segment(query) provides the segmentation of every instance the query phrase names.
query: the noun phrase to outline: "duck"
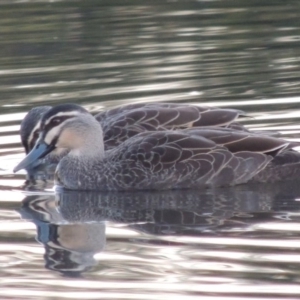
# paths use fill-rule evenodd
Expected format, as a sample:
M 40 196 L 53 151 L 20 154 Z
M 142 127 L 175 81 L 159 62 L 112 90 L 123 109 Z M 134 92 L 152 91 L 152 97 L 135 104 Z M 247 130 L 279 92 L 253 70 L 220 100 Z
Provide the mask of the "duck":
M 120 106 L 97 113 L 94 117 L 101 125 L 103 134 L 105 150 L 111 149 L 119 145 L 127 139 L 135 135 L 145 131 L 154 131 L 171 130 L 195 127 L 208 126 L 229 127 L 241 130 L 246 130 L 244 126 L 236 122 L 239 117 L 244 115 L 244 112 L 234 109 L 225 109 L 214 107 L 175 103 L 138 103 Z M 51 106 L 38 106 L 32 108 L 26 115 L 20 126 L 20 131 L 21 141 L 26 154 L 32 150 L 39 136 L 39 128 L 42 116 L 52 108 Z M 69 152 L 65 149 L 61 149 L 57 148 L 47 156 L 37 161 L 32 165 L 27 167 L 27 178 L 33 181 L 38 172 L 52 175 L 55 170 L 56 166 L 60 159 Z
M 14 172 L 24 169 L 58 148 L 67 149 L 68 153 L 60 160 L 56 168 L 55 177 L 55 183 L 64 189 L 77 190 L 120 191 L 157 190 L 196 188 L 208 188 L 237 185 L 246 183 L 250 181 L 259 182 L 265 182 L 269 180 L 282 180 L 300 175 L 300 154 L 292 149 L 300 144 L 276 137 L 227 128 L 212 126 L 187 128 L 179 130 L 144 131 L 129 138 L 112 149 L 105 150 L 104 135 L 101 125 L 92 115 L 81 106 L 74 104 L 60 104 L 53 107 L 42 116 L 39 129 L 40 133 L 36 144 L 27 156 L 14 168 Z

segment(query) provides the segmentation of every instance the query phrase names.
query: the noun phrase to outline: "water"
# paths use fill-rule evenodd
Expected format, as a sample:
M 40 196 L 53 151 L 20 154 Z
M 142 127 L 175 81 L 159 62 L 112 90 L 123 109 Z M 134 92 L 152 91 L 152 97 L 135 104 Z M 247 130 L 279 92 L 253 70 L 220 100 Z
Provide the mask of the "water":
M 250 128 L 280 131 L 285 138 L 299 141 L 300 41 L 299 1 L 217 1 L 93 1 L 33 1 L 1 0 L 0 5 L 0 89 L 1 93 L 0 136 L 0 287 L 0 299 L 200 299 L 300 299 L 299 270 L 300 188 L 297 181 L 273 185 L 257 185 L 204 191 L 122 194 L 111 193 L 105 194 L 83 193 L 53 194 L 51 182 L 39 191 L 23 191 L 22 186 L 26 174 L 13 174 L 12 169 L 24 155 L 18 134 L 20 122 L 30 108 L 37 105 L 76 102 L 94 111 L 122 104 L 152 101 L 172 101 L 232 107 L 243 110 L 250 116 L 243 122 Z

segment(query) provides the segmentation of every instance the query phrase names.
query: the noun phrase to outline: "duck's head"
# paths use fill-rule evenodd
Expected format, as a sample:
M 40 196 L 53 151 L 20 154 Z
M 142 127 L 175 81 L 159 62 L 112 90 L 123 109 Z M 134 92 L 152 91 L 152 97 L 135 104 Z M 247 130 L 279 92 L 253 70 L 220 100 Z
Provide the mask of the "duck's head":
M 39 136 L 40 124 L 42 117 L 45 113 L 51 109 L 51 106 L 39 106 L 33 108 L 27 113 L 25 117 L 21 123 L 20 130 L 21 141 L 27 155 L 31 150 L 32 150 Z
M 14 168 L 14 172 L 24 169 L 30 168 L 39 159 L 44 157 L 55 149 L 58 148 L 64 148 L 70 150 L 78 149 L 83 146 L 85 140 L 88 135 L 94 134 L 92 128 L 94 126 L 100 126 L 87 110 L 80 106 L 75 104 L 62 104 L 54 107 L 45 112 L 40 121 L 37 129 L 39 132 L 39 136 L 33 148 L 23 160 Z

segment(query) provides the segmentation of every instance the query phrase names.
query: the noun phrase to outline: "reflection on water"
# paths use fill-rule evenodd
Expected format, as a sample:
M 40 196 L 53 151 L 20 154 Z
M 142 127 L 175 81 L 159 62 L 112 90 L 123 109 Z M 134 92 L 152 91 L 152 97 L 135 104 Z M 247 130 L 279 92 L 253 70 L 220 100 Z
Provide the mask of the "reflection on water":
M 12 175 L 12 169 L 24 155 L 18 133 L 20 121 L 32 106 L 74 101 L 95 112 L 115 105 L 151 101 L 174 101 L 232 107 L 244 110 L 249 117 L 243 121 L 250 129 L 277 130 L 290 139 L 299 139 L 300 45 L 299 1 L 208 1 L 204 0 L 170 1 L 88 1 L 2 0 L 0 4 L 0 88 L 1 94 L 0 135 L 0 233 L 1 299 L 142 299 L 238 299 L 254 297 L 258 299 L 295 299 L 300 297 L 299 278 L 299 194 L 297 182 L 273 186 L 247 186 L 209 191 L 182 191 L 178 192 L 122 194 L 64 193 L 54 195 L 51 183 L 40 182 L 39 191 L 22 191 L 25 174 Z
M 97 272 L 99 279 L 106 281 L 111 278 L 125 283 L 131 278 L 138 282 L 147 282 L 147 290 L 154 290 L 160 282 L 178 284 L 177 290 L 180 294 L 185 289 L 190 292 L 202 291 L 204 284 L 217 283 L 220 295 L 232 295 L 241 293 L 222 285 L 227 283 L 236 284 L 242 279 L 253 283 L 257 280 L 269 284 L 280 280 L 286 289 L 291 277 L 296 284 L 299 276 L 295 266 L 298 261 L 299 242 L 295 239 L 300 231 L 294 227 L 299 220 L 299 204 L 295 199 L 300 196 L 300 190 L 298 182 L 288 182 L 275 187 L 258 185 L 203 191 L 182 191 L 107 193 L 63 191 L 55 195 L 29 195 L 22 202 L 21 214 L 22 218 L 31 220 L 37 227 L 37 239 L 45 248 L 44 261 L 46 268 L 62 273 L 66 277 L 82 276 L 86 272 Z M 265 290 L 260 293 L 266 296 L 276 295 L 277 291 Z M 244 294 L 251 294 L 249 287 L 245 287 Z M 181 281 L 185 276 L 189 284 Z

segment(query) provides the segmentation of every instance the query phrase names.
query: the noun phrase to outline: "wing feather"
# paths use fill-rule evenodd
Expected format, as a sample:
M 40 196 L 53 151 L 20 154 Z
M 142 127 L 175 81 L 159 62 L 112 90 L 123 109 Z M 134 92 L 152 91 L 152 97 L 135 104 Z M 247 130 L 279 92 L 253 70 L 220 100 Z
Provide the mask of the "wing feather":
M 300 145 L 300 143 L 290 142 L 286 140 L 281 139 L 266 135 L 252 133 L 239 131 L 234 131 L 230 129 L 224 128 L 195 128 L 183 130 L 184 132 L 190 135 L 200 136 L 205 138 L 214 142 L 218 145 L 223 145 L 230 151 L 234 153 L 245 151 L 257 152 L 262 153 L 270 154 L 274 155 L 283 150 L 291 148 Z
M 108 150 L 120 144 L 129 138 L 142 132 L 149 131 L 155 131 L 172 130 L 197 127 L 202 126 L 222 126 L 227 125 L 236 120 L 242 112 L 238 110 L 213 108 L 209 107 L 201 107 L 189 105 L 177 104 L 163 104 L 152 103 L 154 104 L 132 105 L 114 109 L 96 115 L 96 119 L 101 123 L 103 129 L 105 145 Z

